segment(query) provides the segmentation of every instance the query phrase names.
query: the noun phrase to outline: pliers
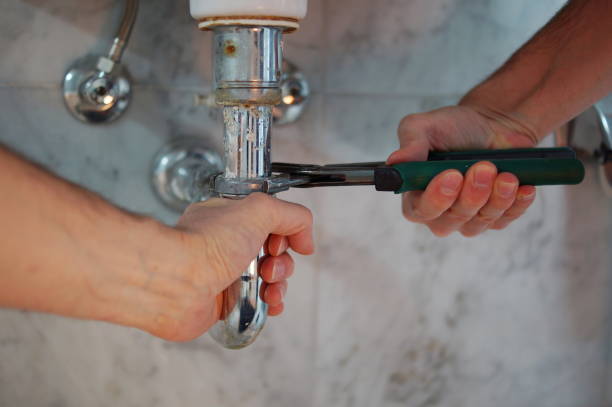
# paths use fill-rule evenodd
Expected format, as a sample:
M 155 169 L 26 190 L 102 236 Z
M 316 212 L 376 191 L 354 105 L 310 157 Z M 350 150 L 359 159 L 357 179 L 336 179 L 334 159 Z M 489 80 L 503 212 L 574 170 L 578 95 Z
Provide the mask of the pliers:
M 329 186 L 374 185 L 377 191 L 392 191 L 399 194 L 406 191 L 423 190 L 436 175 L 448 169 L 455 169 L 465 174 L 470 167 L 479 161 L 488 161 L 496 165 L 499 172 L 509 172 L 518 177 L 520 185 L 564 185 L 579 184 L 584 178 L 585 169 L 582 163 L 576 158 L 576 154 L 571 148 L 542 148 L 445 152 L 431 152 L 426 162 L 408 162 L 389 166 L 382 162 L 372 162 L 324 165 L 272 163 L 272 172 L 276 176 L 285 178 L 288 186 L 302 188 Z

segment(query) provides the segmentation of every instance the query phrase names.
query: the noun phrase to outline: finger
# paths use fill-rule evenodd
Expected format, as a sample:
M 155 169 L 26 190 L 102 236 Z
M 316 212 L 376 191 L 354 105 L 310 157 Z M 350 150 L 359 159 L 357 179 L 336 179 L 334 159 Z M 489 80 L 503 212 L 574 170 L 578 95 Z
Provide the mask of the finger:
M 250 194 L 245 200 L 248 200 L 255 205 L 248 205 L 251 210 L 256 211 L 254 218 L 261 218 L 265 220 L 266 233 L 287 236 L 290 247 L 297 252 L 305 255 L 314 253 L 314 245 L 312 233 L 312 225 L 313 221 L 312 214 L 308 209 L 301 205 L 284 201 L 261 193 Z
M 263 299 L 269 306 L 276 306 L 283 303 L 284 296 L 285 296 L 288 285 L 287 281 L 281 281 L 283 282 L 267 284 L 264 294 Z
M 506 211 L 510 208 L 515 201 L 519 185 L 519 182 L 516 176 L 510 173 L 502 173 L 497 176 L 491 196 L 488 202 L 477 214 L 474 218 L 462 226 L 460 231 L 464 236 L 469 237 L 475 236 L 487 230 L 489 226 L 503 216 Z
M 280 282 L 289 278 L 293 274 L 294 268 L 294 262 L 292 258 L 288 253 L 284 253 L 283 255 L 267 257 L 262 261 L 260 268 L 260 275 L 265 282 L 270 283 Z
M 289 243 L 286 236 L 276 235 L 269 235 L 267 246 L 269 254 L 273 256 L 277 256 L 285 252 L 288 248 Z
M 268 315 L 273 317 L 276 316 L 280 315 L 284 310 L 284 304 L 281 303 L 281 304 L 274 306 L 270 306 L 268 309 Z
M 513 205 L 506 211 L 502 217 L 492 224 L 491 229 L 495 229 L 498 230 L 503 229 L 509 225 L 513 221 L 522 216 L 535 200 L 536 194 L 536 188 L 532 186 L 522 186 L 519 187 L 516 199 Z
M 422 223 L 429 221 L 438 217 L 450 208 L 459 196 L 463 182 L 463 176 L 458 170 L 447 170 L 435 177 L 427 187 L 425 191 L 419 191 L 405 194 L 403 198 L 403 214 L 410 221 Z
M 471 167 L 468 171 L 465 177 L 462 190 L 458 199 L 452 207 L 438 218 L 428 223 L 428 225 L 434 234 L 438 236 L 447 236 L 458 229 L 473 218 L 478 212 L 487 202 L 492 193 L 493 185 L 497 175 L 497 169 L 491 162 L 479 162 Z

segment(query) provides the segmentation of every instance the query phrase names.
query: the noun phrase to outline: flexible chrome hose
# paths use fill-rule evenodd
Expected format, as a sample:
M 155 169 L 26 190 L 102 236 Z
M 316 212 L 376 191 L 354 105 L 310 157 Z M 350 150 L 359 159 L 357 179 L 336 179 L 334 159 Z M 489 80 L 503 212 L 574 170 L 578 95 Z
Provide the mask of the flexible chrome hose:
M 139 0 L 126 0 L 125 7 L 121 23 L 109 52 L 108 57 L 113 61 L 117 63 L 120 62 L 121 58 L 129 40 L 131 33 L 137 17 L 139 5 Z

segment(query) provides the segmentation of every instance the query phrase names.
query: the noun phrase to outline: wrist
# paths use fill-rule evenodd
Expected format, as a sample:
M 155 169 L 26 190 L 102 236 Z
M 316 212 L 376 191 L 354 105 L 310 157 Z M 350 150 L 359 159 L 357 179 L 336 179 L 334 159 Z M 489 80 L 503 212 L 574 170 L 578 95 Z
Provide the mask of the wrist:
M 469 94 L 460 101 L 459 105 L 469 108 L 485 119 L 492 134 L 491 148 L 508 148 L 531 147 L 537 145 L 542 138 L 547 134 L 542 133 L 528 116 L 524 114 L 519 110 L 498 106 L 490 100 L 494 99 L 490 97 L 480 97 L 476 94 Z
M 175 323 L 181 312 L 181 299 L 194 294 L 188 290 L 192 285 L 193 266 L 197 261 L 192 258 L 194 251 L 188 249 L 189 239 L 180 232 L 151 219 L 124 213 L 117 226 L 110 226 L 107 231 L 101 230 L 100 234 L 121 232 L 109 246 L 97 246 L 93 259 L 101 259 L 98 265 L 94 265 L 88 275 L 87 283 L 96 301 L 91 318 L 138 328 L 150 332 L 167 332 L 173 329 L 170 325 Z

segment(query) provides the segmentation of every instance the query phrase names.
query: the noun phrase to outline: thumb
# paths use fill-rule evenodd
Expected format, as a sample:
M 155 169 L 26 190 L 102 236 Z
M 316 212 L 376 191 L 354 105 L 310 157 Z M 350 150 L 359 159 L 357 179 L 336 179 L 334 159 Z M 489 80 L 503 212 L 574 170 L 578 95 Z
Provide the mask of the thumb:
M 400 124 L 398 131 L 398 135 L 400 148 L 390 155 L 386 163 L 389 165 L 397 164 L 402 162 L 417 161 L 426 161 L 428 156 L 431 145 L 428 139 L 425 129 L 422 128 L 422 121 L 417 119 L 417 115 L 405 117 Z
M 311 211 L 305 207 L 301 205 L 289 202 L 263 194 L 254 194 L 249 197 L 258 200 L 257 211 L 260 216 L 264 214 L 266 233 L 288 237 L 289 245 L 293 250 L 301 254 L 308 255 L 314 253 L 313 230 L 313 219 Z

